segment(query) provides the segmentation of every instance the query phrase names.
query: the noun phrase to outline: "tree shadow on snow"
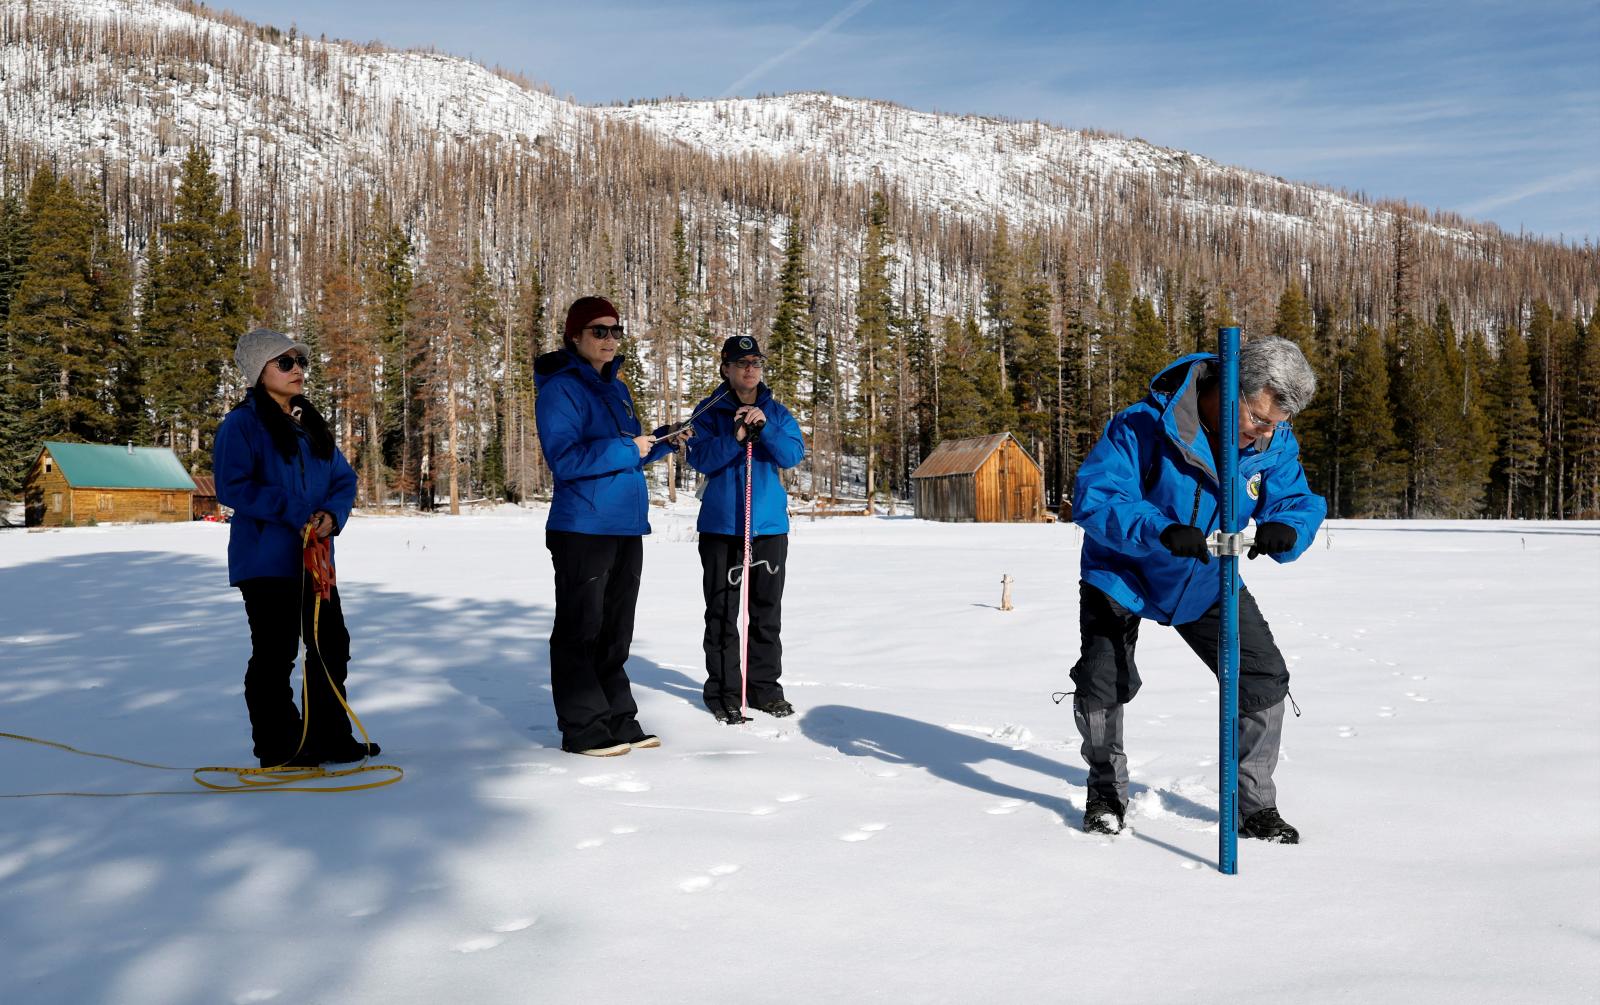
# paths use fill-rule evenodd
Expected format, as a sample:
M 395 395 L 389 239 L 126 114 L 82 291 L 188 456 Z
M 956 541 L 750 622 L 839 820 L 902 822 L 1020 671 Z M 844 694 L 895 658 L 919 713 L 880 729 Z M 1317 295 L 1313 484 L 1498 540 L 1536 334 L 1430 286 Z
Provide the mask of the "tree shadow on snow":
M 363 954 L 467 896 L 452 889 L 462 858 L 537 834 L 537 796 L 552 782 L 539 775 L 537 757 L 560 758 L 527 741 L 527 728 L 549 722 L 548 696 L 527 682 L 546 679 L 541 633 L 548 634 L 549 611 L 510 603 L 449 602 L 348 581 L 339 586 L 353 641 L 350 699 L 389 762 L 408 770 L 397 786 L 345 794 L 206 794 L 189 779 L 189 765 L 253 763 L 241 684 L 250 646 L 242 603 L 221 561 L 159 551 L 77 554 L 0 570 L 0 730 L 184 769 L 162 773 L 0 738 L 0 792 L 174 790 L 182 797 L 0 799 L 0 943 L 7 947 L 0 1000 L 217 1002 L 271 993 L 286 1001 L 315 1001 L 362 969 Z M 492 706 L 521 729 L 498 729 L 479 705 Z
M 1083 814 L 1064 796 L 1052 795 L 1004 782 L 980 771 L 978 766 L 990 762 L 1010 765 L 1081 789 L 1087 785 L 1086 771 L 1045 756 L 944 727 L 885 712 L 829 704 L 808 710 L 801 719 L 801 730 L 807 738 L 853 757 L 869 756 L 892 764 L 923 768 L 936 777 L 990 795 L 1032 803 L 1060 816 L 1067 827 L 1082 828 Z M 1216 822 L 1216 811 L 1164 790 L 1157 794 L 1166 808 L 1179 815 Z M 1195 861 L 1207 861 L 1188 851 L 1145 834 L 1135 833 L 1135 837 Z M 1130 798 L 1151 790 L 1139 783 L 1130 784 Z

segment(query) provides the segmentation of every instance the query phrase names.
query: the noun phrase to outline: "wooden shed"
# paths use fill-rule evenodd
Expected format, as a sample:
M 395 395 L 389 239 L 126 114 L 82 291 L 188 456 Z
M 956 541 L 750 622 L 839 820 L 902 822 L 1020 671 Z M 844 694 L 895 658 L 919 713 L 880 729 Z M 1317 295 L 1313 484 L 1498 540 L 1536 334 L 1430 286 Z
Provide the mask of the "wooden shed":
M 912 474 L 915 514 L 918 518 L 948 522 L 1028 522 L 1045 520 L 1043 470 L 1009 432 L 980 437 L 943 441 Z
M 221 511 L 216 496 L 214 477 L 209 475 L 191 475 L 196 487 L 192 499 L 192 519 L 203 520 L 219 516 Z
M 196 486 L 171 449 L 46 441 L 25 479 L 25 521 L 28 526 L 82 525 L 92 522 L 175 522 L 192 520 L 192 499 Z

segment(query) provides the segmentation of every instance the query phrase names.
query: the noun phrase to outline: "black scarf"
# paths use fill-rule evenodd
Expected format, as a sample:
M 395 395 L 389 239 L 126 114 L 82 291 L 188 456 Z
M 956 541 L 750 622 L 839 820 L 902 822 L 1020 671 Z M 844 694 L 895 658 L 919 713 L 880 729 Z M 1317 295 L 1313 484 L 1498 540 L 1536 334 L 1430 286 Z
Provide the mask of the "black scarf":
M 334 448 L 333 436 L 325 420 L 305 395 L 296 395 L 291 399 L 290 408 L 299 412 L 298 423 L 273 399 L 262 384 L 258 383 L 249 392 L 256 412 L 278 451 L 287 459 L 292 459 L 298 452 L 298 438 L 302 430 L 306 436 L 314 456 L 324 460 L 332 459 Z

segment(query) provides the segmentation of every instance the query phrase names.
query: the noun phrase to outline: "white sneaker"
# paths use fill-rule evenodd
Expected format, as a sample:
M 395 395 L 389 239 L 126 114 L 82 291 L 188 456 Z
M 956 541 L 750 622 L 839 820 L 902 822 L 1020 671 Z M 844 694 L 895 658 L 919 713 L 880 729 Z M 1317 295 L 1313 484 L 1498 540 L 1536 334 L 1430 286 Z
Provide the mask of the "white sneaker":
M 606 746 L 579 750 L 569 750 L 568 752 L 587 756 L 600 757 L 609 757 L 623 755 L 629 753 L 633 746 L 628 743 L 619 743 Z

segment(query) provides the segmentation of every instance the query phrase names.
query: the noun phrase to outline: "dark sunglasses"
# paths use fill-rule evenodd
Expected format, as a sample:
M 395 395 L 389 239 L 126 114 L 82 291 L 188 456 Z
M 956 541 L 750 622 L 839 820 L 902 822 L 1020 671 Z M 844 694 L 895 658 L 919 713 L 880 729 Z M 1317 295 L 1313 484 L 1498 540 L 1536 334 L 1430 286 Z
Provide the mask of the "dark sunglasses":
M 279 372 L 288 373 L 298 366 L 304 372 L 309 371 L 309 362 L 307 358 L 298 354 L 286 354 L 275 358 L 272 362 Z
M 600 325 L 586 326 L 583 330 L 591 333 L 597 339 L 613 338 L 619 340 L 623 339 L 625 335 L 625 326 L 620 323 L 612 326 Z

